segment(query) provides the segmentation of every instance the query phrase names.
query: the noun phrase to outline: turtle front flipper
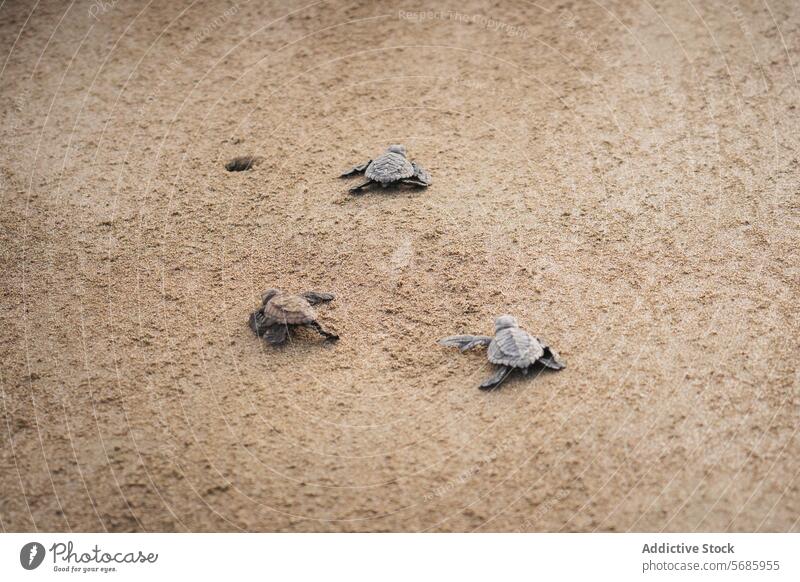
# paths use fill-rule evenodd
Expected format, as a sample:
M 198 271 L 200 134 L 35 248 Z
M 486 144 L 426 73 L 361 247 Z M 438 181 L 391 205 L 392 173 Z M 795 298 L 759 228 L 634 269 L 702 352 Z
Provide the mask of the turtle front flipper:
M 566 367 L 564 363 L 559 358 L 558 354 L 546 345 L 543 345 L 544 353 L 537 361 L 549 369 L 560 370 Z
M 332 332 L 326 331 L 317 321 L 313 321 L 306 324 L 309 327 L 313 329 L 323 336 L 329 340 L 335 341 L 339 339 L 338 335 Z
M 505 379 L 506 379 L 514 368 L 507 366 L 499 366 L 495 374 L 483 382 L 479 387 L 482 390 L 491 390 L 500 386 Z
M 473 336 L 472 340 L 468 343 L 460 348 L 462 352 L 466 351 L 474 347 L 483 346 L 487 346 L 492 342 L 493 338 L 489 336 Z
M 288 325 L 281 323 L 275 323 L 268 327 L 262 337 L 269 343 L 273 345 L 279 345 L 284 343 L 288 337 Z
M 316 305 L 320 303 L 332 301 L 335 297 L 335 295 L 330 293 L 317 292 L 313 291 L 309 291 L 302 294 L 303 297 L 312 305 Z
M 475 347 L 489 345 L 493 338 L 488 336 L 464 335 L 455 335 L 443 338 L 438 341 L 440 345 L 448 347 L 457 347 L 463 352 Z
M 267 331 L 270 326 L 270 324 L 261 309 L 251 312 L 248 322 L 248 324 L 251 329 L 258 337 L 262 337 Z
M 340 178 L 345 178 L 353 176 L 357 174 L 365 173 L 366 169 L 372 160 L 368 160 L 368 161 L 362 164 L 354 166 L 340 175 Z

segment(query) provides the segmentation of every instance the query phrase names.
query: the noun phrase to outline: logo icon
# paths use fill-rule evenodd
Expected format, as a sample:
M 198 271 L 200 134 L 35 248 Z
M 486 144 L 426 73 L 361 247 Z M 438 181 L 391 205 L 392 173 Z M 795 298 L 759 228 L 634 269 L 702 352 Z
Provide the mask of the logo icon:
M 30 542 L 23 546 L 20 552 L 20 562 L 23 568 L 27 570 L 33 570 L 40 566 L 44 559 L 45 555 L 45 549 L 43 545 L 37 542 Z

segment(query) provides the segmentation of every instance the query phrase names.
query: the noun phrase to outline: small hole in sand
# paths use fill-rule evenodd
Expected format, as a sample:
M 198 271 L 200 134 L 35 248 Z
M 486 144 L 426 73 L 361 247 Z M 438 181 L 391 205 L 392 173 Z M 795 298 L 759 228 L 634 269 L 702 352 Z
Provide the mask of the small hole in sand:
M 227 163 L 225 165 L 226 170 L 230 172 L 235 172 L 249 170 L 258 162 L 258 158 L 253 156 L 243 156 L 234 158 Z

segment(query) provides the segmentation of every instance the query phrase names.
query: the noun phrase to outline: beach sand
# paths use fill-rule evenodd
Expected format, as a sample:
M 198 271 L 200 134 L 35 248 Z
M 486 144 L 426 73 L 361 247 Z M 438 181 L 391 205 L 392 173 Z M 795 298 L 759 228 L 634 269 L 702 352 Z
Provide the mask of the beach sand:
M 794 1 L 709 3 L 657 2 L 268 2 L 138 3 L 98 2 L 5 3 L 0 9 L 2 136 L 0 143 L 2 336 L 0 343 L 0 528 L 9 531 L 796 531 L 800 530 L 800 389 L 800 191 L 798 81 L 800 10 Z M 435 345 L 438 337 L 458 333 L 491 334 L 493 318 L 507 312 L 559 351 L 567 369 L 513 379 L 491 394 L 475 387 L 492 371 L 481 350 L 464 354 Z M 250 332 L 246 319 L 267 287 L 334 292 L 338 298 L 318 310 L 321 322 L 342 335 L 335 345 L 302 330 L 282 349 L 272 349 Z M 434 180 L 429 189 L 379 189 L 351 197 L 339 172 L 378 154 L 390 143 L 403 143 Z M 263 158 L 251 171 L 228 173 L 223 164 L 239 154 Z

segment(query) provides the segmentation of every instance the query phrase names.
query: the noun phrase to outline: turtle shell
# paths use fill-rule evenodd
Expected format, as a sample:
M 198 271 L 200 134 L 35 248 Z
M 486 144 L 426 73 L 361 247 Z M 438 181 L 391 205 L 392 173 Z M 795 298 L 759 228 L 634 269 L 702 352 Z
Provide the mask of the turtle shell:
M 263 308 L 264 315 L 269 319 L 279 323 L 295 325 L 307 324 L 316 320 L 316 315 L 312 307 L 306 299 L 298 295 L 280 294 L 270 300 Z
M 399 153 L 393 152 L 386 152 L 371 162 L 368 166 L 365 172 L 365 177 L 376 182 L 387 184 L 408 178 L 414 176 L 414 168 L 411 163 L 406 157 Z
M 500 330 L 490 344 L 488 348 L 488 358 L 491 363 L 519 368 L 527 368 L 544 355 L 544 349 L 539 340 L 520 328 L 515 327 Z

